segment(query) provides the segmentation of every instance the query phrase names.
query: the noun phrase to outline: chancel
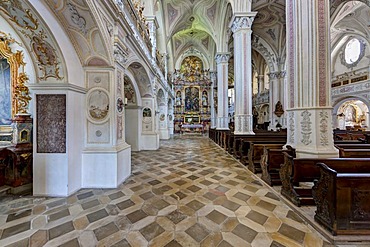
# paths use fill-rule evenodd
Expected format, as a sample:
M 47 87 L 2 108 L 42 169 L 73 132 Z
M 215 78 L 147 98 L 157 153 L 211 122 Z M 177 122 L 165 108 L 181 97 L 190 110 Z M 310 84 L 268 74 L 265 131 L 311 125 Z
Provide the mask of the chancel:
M 0 2 L 0 246 L 225 246 L 370 246 L 370 169 L 370 118 L 369 43 L 370 3 L 366 0 L 182 0 L 11 0 Z

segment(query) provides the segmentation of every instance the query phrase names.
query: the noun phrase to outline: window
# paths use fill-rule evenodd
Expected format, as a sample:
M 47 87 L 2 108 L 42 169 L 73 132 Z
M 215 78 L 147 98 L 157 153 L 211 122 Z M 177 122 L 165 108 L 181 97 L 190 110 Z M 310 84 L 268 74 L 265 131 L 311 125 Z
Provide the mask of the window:
M 352 38 L 347 44 L 345 48 L 345 60 L 347 64 L 352 64 L 358 61 L 360 57 L 361 51 L 361 44 L 359 40 L 355 38 Z
M 354 68 L 352 67 L 358 66 L 357 65 L 364 55 L 365 51 L 365 46 L 364 42 L 356 38 L 351 38 L 345 45 L 344 49 L 344 53 L 342 55 L 342 64 L 349 68 Z

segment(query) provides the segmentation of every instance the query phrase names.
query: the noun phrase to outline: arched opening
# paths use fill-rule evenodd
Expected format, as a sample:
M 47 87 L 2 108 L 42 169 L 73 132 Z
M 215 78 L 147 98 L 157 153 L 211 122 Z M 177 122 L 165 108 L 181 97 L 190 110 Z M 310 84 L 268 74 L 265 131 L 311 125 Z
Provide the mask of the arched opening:
M 124 75 L 124 79 L 125 111 L 125 133 L 126 141 L 131 147 L 131 151 L 140 151 L 140 136 L 141 130 L 140 126 L 141 121 L 139 121 L 141 112 L 140 106 L 139 108 L 138 103 L 138 98 L 137 93 L 135 90 L 134 84 L 128 75 Z
M 344 130 L 364 130 L 368 129 L 369 123 L 369 110 L 367 105 L 362 101 L 358 99 L 350 99 L 340 104 L 336 113 L 337 121 L 337 128 Z

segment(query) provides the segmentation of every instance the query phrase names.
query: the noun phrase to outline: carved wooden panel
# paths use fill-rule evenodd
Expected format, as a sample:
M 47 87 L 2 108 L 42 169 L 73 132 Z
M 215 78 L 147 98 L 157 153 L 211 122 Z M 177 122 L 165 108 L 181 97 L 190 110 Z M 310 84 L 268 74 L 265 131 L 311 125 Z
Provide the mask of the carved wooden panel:
M 66 153 L 66 95 L 57 94 L 55 95 L 36 95 L 37 111 L 37 153 Z

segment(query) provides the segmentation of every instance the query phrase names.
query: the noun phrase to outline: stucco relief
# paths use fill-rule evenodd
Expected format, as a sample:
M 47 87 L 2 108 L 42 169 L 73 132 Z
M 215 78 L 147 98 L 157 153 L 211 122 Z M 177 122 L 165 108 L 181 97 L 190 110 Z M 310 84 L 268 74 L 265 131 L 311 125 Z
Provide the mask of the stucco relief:
M 235 18 L 234 22 L 233 23 L 231 28 L 233 33 L 237 32 L 243 29 L 251 29 L 253 22 L 255 17 L 253 16 L 246 16 L 244 17 L 239 17 Z
M 307 146 L 308 145 L 312 143 L 311 137 L 312 131 L 312 127 L 311 116 L 312 114 L 308 111 L 306 110 L 301 113 L 301 115 L 302 119 L 300 123 L 301 125 L 301 133 L 302 137 L 301 142 L 302 143 Z
M 77 26 L 81 33 L 82 33 L 85 35 L 87 34 L 86 23 L 86 22 L 85 18 L 81 16 L 76 8 L 76 6 L 70 3 L 68 3 L 67 6 L 70 12 L 70 17 L 72 22 Z
M 0 1 L 0 10 L 4 12 L 9 18 L 10 23 L 13 27 L 24 35 L 28 39 L 29 43 L 26 44 L 37 62 L 39 70 L 39 75 L 38 73 L 39 80 L 45 81 L 49 78 L 54 78 L 61 81 L 63 78 L 62 71 L 60 71 L 61 64 L 59 56 L 60 52 L 56 50 L 56 46 L 51 34 L 45 26 L 41 19 L 27 4 L 18 0 L 16 1 Z
M 102 66 L 107 65 L 107 61 L 109 60 L 110 56 L 107 50 L 106 42 L 102 33 L 97 29 L 98 25 L 97 20 L 93 15 L 94 11 L 90 11 L 89 7 L 84 0 L 69 0 L 63 1 L 45 0 L 50 6 L 54 6 L 51 9 L 60 21 L 68 33 L 83 65 L 89 65 Z M 103 20 L 101 25 L 104 25 Z
M 293 112 L 289 112 L 289 135 L 288 139 L 289 137 L 289 141 L 292 145 L 295 141 L 295 137 L 294 139 L 295 133 L 295 113 Z
M 36 114 L 37 122 L 37 153 L 66 153 L 66 95 L 63 95 L 36 95 L 36 100 L 37 110 Z
M 329 115 L 328 112 L 322 111 L 319 113 L 320 119 L 320 142 L 322 146 L 327 146 L 329 145 L 328 132 L 329 127 L 328 122 Z
M 123 139 L 123 133 L 124 129 L 123 122 L 123 118 L 122 116 L 118 116 L 117 119 L 117 139 L 119 140 Z

